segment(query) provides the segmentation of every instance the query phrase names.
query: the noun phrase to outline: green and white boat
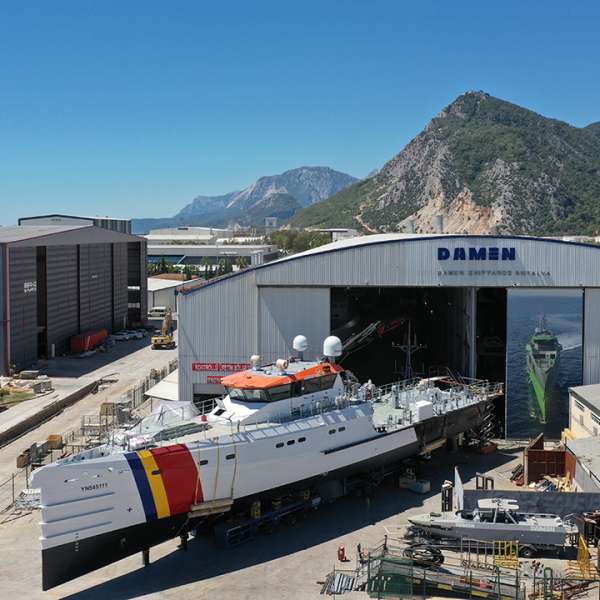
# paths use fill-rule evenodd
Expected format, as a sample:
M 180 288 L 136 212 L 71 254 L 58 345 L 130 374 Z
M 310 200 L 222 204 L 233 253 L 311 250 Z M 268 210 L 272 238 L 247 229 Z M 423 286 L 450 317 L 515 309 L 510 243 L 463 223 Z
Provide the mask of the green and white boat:
M 562 347 L 558 340 L 557 336 L 548 329 L 545 317 L 543 317 L 526 347 L 527 359 L 527 374 L 534 393 L 536 410 L 542 423 L 547 422 L 552 395 L 558 381 L 559 363 Z

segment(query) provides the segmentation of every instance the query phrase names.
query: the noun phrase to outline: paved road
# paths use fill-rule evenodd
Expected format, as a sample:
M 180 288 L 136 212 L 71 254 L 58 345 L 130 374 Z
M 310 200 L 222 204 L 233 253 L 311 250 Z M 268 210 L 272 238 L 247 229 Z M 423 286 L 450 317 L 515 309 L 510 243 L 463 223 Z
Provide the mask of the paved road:
M 118 399 L 138 381 L 146 377 L 152 368 L 161 368 L 177 357 L 177 350 L 151 350 L 149 338 L 119 343 L 105 354 L 97 354 L 86 359 L 60 358 L 50 361 L 43 370 L 51 376 L 56 386 L 56 391 L 45 398 L 28 401 L 1 414 L 0 426 L 12 419 L 21 419 L 28 413 L 38 411 L 40 407 L 89 383 L 114 374 L 117 381 L 96 394 L 90 394 L 41 425 L 0 449 L 0 484 L 16 470 L 16 456 L 35 442 L 46 439 L 51 433 L 61 433 L 79 427 L 82 416 L 97 413 L 102 402 Z
M 13 550 L 5 554 L 0 569 L 0 588 L 8 598 L 18 595 L 29 599 L 46 598 L 67 598 L 71 600 L 144 598 L 151 599 L 237 600 L 241 599 L 286 600 L 320 598 L 318 584 L 332 568 L 353 569 L 357 543 L 361 543 L 364 549 L 378 545 L 387 531 L 397 531 L 406 526 L 408 515 L 440 509 L 439 489 L 444 479 L 453 478 L 453 465 L 459 464 L 466 488 L 474 488 L 475 471 L 492 471 L 498 488 L 511 487 L 506 477 L 522 453 L 505 454 L 500 453 L 488 457 L 447 453 L 438 450 L 423 474 L 432 481 L 432 492 L 424 496 L 398 489 L 390 483 L 377 489 L 369 503 L 364 498 L 350 497 L 322 507 L 296 527 L 283 526 L 273 535 L 261 535 L 254 541 L 231 550 L 219 550 L 209 538 L 191 540 L 187 553 L 177 550 L 177 541 L 167 542 L 151 550 L 151 566 L 142 569 L 140 556 L 136 555 L 42 594 L 40 590 L 39 512 L 0 525 L 0 537 L 4 547 Z M 337 547 L 343 543 L 352 562 L 342 564 L 336 561 Z M 347 595 L 348 600 L 368 597 L 360 592 Z M 553 559 L 543 560 L 549 566 L 555 566 Z

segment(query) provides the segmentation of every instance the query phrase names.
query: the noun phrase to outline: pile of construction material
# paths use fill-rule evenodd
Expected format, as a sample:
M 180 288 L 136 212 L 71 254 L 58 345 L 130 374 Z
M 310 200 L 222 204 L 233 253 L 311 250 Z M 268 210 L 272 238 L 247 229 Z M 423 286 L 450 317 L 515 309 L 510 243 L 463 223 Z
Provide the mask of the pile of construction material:
M 52 434 L 45 440 L 33 443 L 30 447 L 25 449 L 17 456 L 16 463 L 17 468 L 23 468 L 31 465 L 36 466 L 41 465 L 45 457 L 53 451 L 62 449 L 64 444 L 62 436 L 57 434 Z
M 37 371 L 30 370 L 23 371 L 12 377 L 0 377 L 0 403 L 6 406 L 25 400 L 29 399 L 35 395 L 46 393 L 53 390 L 52 380 L 46 375 L 42 375 Z

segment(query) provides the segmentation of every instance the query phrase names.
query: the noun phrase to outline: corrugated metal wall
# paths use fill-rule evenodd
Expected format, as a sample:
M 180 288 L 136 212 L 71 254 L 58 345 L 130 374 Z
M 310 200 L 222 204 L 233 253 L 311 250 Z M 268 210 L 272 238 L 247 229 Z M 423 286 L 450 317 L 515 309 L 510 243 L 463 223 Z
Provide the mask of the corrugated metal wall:
M 8 306 L 5 306 L 5 282 L 8 282 L 8 273 L 4 271 L 8 264 L 8 247 L 4 244 L 0 244 L 0 321 L 2 322 L 0 326 L 0 374 L 4 375 L 8 375 L 8 368 L 6 351 L 8 344 L 7 335 L 8 337 L 8 314 L 5 315 L 5 310 L 8 311 Z
M 596 289 L 586 288 L 584 298 L 584 324 L 583 383 L 584 385 L 596 383 L 600 383 L 600 289 Z
M 132 322 L 145 320 L 148 311 L 147 302 L 147 283 L 146 262 L 147 258 L 146 251 L 146 241 L 141 242 L 128 242 L 128 286 L 132 286 L 139 287 L 139 290 L 130 290 L 129 297 L 129 305 L 128 318 Z
M 113 243 L 112 246 L 113 291 L 113 327 L 117 329 L 125 327 L 128 309 L 128 262 L 127 243 Z
M 10 362 L 19 369 L 25 368 L 36 362 L 37 358 L 37 292 L 36 247 L 30 248 L 9 248 L 9 255 L 10 317 Z
M 179 323 L 185 324 L 178 329 L 179 359 L 179 399 L 188 401 L 192 400 L 193 383 L 207 383 L 207 373 L 192 371 L 192 363 L 215 362 L 214 361 L 248 363 L 250 355 L 259 353 L 258 335 L 257 292 L 253 272 L 249 272 L 245 275 L 233 278 L 225 284 L 221 283 L 208 286 L 201 291 L 179 297 Z M 219 375 L 218 371 L 210 375 Z
M 47 300 L 47 328 L 48 352 L 54 343 L 56 355 L 68 351 L 70 337 L 79 333 L 78 273 L 77 264 L 78 257 L 77 246 L 71 245 L 46 247 Z
M 322 341 L 330 334 L 330 288 L 271 288 L 259 288 L 260 355 L 263 362 L 270 363 L 279 358 L 288 358 L 292 353 L 292 340 L 298 334 L 306 335 L 309 343 L 309 350 L 304 354 L 305 358 L 314 359 L 322 355 Z
M 79 245 L 80 259 L 80 326 L 81 332 L 103 328 L 110 330 L 112 326 L 112 279 L 111 248 L 110 244 Z
M 352 246 L 340 251 L 305 256 L 271 264 L 256 270 L 258 285 L 393 286 L 482 286 L 501 287 L 517 285 L 522 286 L 558 286 L 579 287 L 583 285 L 596 286 L 600 284 L 600 248 L 541 240 L 484 237 L 421 239 Z M 438 260 L 439 247 L 448 248 L 452 256 L 455 248 L 484 247 L 515 248 L 515 261 Z

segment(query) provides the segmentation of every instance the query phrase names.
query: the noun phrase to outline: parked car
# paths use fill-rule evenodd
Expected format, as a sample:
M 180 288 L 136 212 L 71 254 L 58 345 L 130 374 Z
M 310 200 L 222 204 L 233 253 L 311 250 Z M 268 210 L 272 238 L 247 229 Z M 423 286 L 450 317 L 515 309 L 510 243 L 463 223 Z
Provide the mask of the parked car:
M 131 336 L 125 331 L 119 331 L 121 332 L 117 332 L 110 335 L 110 339 L 111 339 L 117 342 L 127 341 L 131 339 Z
M 129 335 L 129 339 L 141 339 L 144 337 L 142 333 L 138 330 L 126 330 L 125 333 Z

